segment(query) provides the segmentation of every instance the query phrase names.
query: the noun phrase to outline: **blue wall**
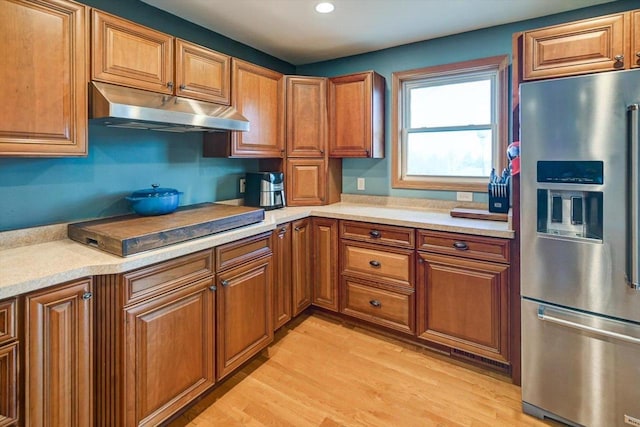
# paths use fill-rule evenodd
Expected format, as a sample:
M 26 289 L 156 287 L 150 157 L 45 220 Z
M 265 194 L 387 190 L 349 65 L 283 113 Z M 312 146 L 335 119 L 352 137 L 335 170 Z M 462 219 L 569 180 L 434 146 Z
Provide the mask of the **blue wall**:
M 89 155 L 85 158 L 44 159 L 40 158 L 0 158 L 0 231 L 121 214 L 132 212 L 124 197 L 135 190 L 147 188 L 153 183 L 183 191 L 182 205 L 242 197 L 238 190 L 238 180 L 246 171 L 258 171 L 258 160 L 222 159 L 202 158 L 202 134 L 176 134 L 138 130 L 116 129 L 89 125 Z M 293 74 L 296 70 L 293 65 L 179 18 L 136 0 L 84 0 L 85 4 L 236 57 L 285 73 Z
M 638 8 L 640 4 L 637 0 L 619 0 L 611 3 L 531 20 L 425 41 L 335 60 L 299 66 L 296 71 L 300 75 L 335 76 L 369 70 L 373 70 L 386 78 L 386 129 L 391 129 L 390 109 L 392 72 L 401 71 L 505 54 L 511 56 L 513 33 L 576 20 Z M 343 159 L 343 193 L 380 195 L 402 197 L 419 197 L 455 200 L 455 192 L 395 189 L 391 188 L 391 163 L 390 159 L 391 133 L 386 131 L 385 159 Z M 366 180 L 366 191 L 356 191 L 356 179 L 363 176 Z M 474 193 L 474 201 L 486 202 L 487 198 L 486 193 Z
M 0 158 L 0 230 L 6 230 L 113 215 L 129 212 L 129 207 L 123 197 L 137 189 L 147 188 L 153 183 L 185 191 L 182 205 L 240 197 L 237 187 L 238 178 L 248 171 L 258 170 L 257 160 L 221 159 L 206 159 L 201 156 L 201 136 L 197 134 L 171 134 L 137 130 L 112 129 L 91 125 L 89 129 L 89 155 L 85 158 L 46 159 L 34 158 Z M 288 74 L 331 76 L 373 69 L 387 78 L 387 103 L 390 99 L 389 86 L 392 72 L 483 57 L 510 53 L 512 32 L 631 9 L 638 7 L 638 0 L 621 0 L 600 6 L 544 18 L 467 33 L 336 60 L 296 67 L 288 63 L 159 10 L 137 0 L 81 0 L 86 4 L 248 61 Z M 446 192 L 390 189 L 389 137 L 387 140 L 387 159 L 345 159 L 343 163 L 343 192 L 350 193 L 453 199 L 456 193 Z M 356 191 L 356 177 L 366 177 L 368 189 L 364 192 Z M 475 201 L 487 200 L 485 194 L 475 194 Z M 387 113 L 387 128 L 391 122 Z

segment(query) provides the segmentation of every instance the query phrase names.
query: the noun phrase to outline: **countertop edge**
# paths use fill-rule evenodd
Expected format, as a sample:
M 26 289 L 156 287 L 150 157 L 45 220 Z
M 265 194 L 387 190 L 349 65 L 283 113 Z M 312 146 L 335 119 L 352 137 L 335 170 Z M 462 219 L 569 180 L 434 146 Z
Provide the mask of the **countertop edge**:
M 125 257 L 119 257 L 67 239 L 54 240 L 42 243 L 0 250 L 0 300 L 86 277 L 97 275 L 118 274 L 217 246 L 273 230 L 280 224 L 313 216 L 383 224 L 509 239 L 513 239 L 515 234 L 508 223 L 495 224 L 491 221 L 451 218 L 446 211 L 415 209 L 400 207 L 379 207 L 347 203 L 338 203 L 333 205 L 310 207 L 289 207 L 275 211 L 265 211 L 265 221 L 232 230 Z M 33 268 L 25 269 L 24 264 L 30 264 Z

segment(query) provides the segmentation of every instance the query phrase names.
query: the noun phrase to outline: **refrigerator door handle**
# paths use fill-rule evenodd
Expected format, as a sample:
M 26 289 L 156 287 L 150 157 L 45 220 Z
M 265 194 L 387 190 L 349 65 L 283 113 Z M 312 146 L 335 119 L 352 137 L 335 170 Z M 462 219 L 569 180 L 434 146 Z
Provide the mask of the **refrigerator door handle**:
M 538 311 L 538 318 L 541 320 L 571 328 L 599 335 L 634 344 L 640 344 L 640 338 L 635 337 L 628 335 L 591 326 L 564 319 L 547 314 L 546 311 L 558 311 L 556 310 L 552 310 L 544 306 L 539 306 Z M 558 314 L 562 314 L 559 311 Z
M 639 137 L 639 111 L 640 105 L 636 104 L 628 105 L 629 117 L 630 139 L 629 156 L 629 170 L 630 211 L 628 216 L 629 226 L 629 233 L 627 241 L 628 252 L 629 254 L 627 277 L 629 286 L 634 289 L 640 289 L 639 266 L 638 242 L 640 242 L 640 220 L 639 211 L 640 207 L 639 194 L 640 189 L 639 166 L 640 160 Z

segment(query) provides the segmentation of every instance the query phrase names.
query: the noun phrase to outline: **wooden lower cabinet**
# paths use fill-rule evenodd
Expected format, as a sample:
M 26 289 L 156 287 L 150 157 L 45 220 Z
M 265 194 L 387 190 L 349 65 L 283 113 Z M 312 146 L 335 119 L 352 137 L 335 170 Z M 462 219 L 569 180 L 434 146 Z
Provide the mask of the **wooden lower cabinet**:
M 84 427 L 93 425 L 93 283 L 91 277 L 30 294 L 25 297 L 24 323 L 25 385 L 25 417 L 24 424 L 28 426 L 71 426 Z
M 309 218 L 306 218 L 292 222 L 292 240 L 291 261 L 292 283 L 292 315 L 295 317 L 311 305 L 312 297 L 312 253 L 311 222 Z
M 0 426 L 8 426 L 17 423 L 19 417 L 18 412 L 18 342 L 0 346 Z
M 217 378 L 221 379 L 232 373 L 235 369 L 266 347 L 274 338 L 273 326 L 271 289 L 272 283 L 272 255 L 268 255 L 242 265 L 218 273 L 217 315 L 216 319 L 217 331 L 216 335 L 217 343 Z
M 274 231 L 272 235 L 274 259 L 273 268 L 274 276 L 272 292 L 273 298 L 273 327 L 275 331 L 289 321 L 292 317 L 292 240 L 291 223 L 280 224 Z
M 339 281 L 338 250 L 338 221 L 334 219 L 313 217 L 311 221 L 312 227 L 313 253 L 313 305 L 334 311 L 339 311 L 339 300 L 338 285 Z
M 208 249 L 121 274 L 96 276 L 96 374 L 95 425 L 104 427 L 121 426 L 148 426 L 162 423 L 209 388 L 215 383 L 215 326 L 216 292 L 213 269 L 213 251 Z
M 509 362 L 509 314 L 508 265 L 421 252 L 418 252 L 417 309 L 417 336 L 423 339 L 504 363 Z
M 165 420 L 215 383 L 215 368 L 214 364 L 215 344 L 213 323 L 215 306 L 215 288 L 211 278 L 181 287 L 175 291 L 155 297 L 125 309 L 124 346 L 125 426 L 139 426 L 156 425 Z

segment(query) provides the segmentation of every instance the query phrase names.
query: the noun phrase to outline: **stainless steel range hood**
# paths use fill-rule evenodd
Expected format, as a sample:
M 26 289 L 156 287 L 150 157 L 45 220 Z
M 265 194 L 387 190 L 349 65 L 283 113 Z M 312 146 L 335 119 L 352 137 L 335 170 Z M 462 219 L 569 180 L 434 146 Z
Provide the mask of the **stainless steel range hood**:
M 244 131 L 249 131 L 249 121 L 232 107 L 180 97 L 160 94 L 148 91 L 97 82 L 90 82 L 90 110 L 89 115 L 91 122 L 113 127 L 144 129 L 173 132 Z

